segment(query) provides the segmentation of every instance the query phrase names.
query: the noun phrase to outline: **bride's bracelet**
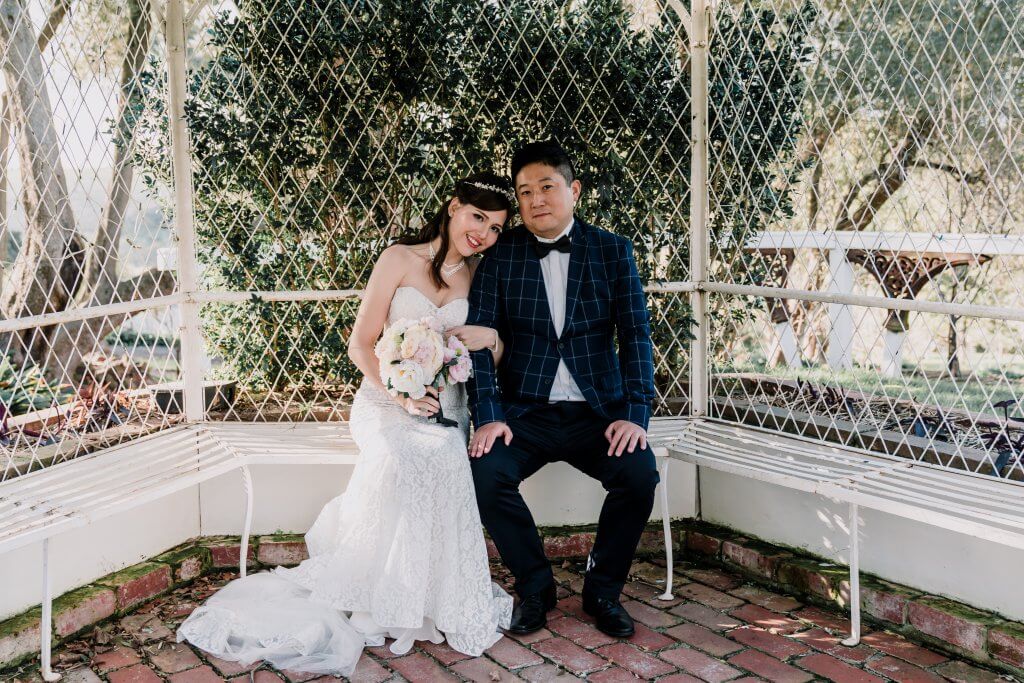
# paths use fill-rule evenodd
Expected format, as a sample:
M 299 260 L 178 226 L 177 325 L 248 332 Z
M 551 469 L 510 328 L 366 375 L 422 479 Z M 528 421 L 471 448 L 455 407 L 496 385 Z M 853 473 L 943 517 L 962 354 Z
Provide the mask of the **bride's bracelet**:
M 486 348 L 495 353 L 497 352 L 497 349 L 500 338 L 497 330 L 493 330 L 494 332 L 494 340 L 492 344 Z

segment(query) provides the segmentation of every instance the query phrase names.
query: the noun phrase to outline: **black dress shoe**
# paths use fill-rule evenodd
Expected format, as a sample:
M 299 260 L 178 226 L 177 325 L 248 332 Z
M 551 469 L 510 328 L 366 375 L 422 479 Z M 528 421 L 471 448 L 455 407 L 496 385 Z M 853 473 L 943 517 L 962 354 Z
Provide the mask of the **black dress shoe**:
M 511 622 L 507 632 L 520 635 L 534 632 L 546 626 L 546 613 L 556 606 L 556 588 L 553 584 L 550 587 L 539 592 L 522 598 L 513 611 Z
M 618 601 L 605 598 L 597 598 L 591 599 L 584 597 L 583 602 L 583 608 L 585 612 L 595 618 L 595 624 L 599 630 L 610 636 L 618 638 L 624 638 L 632 636 L 635 632 L 634 621 Z

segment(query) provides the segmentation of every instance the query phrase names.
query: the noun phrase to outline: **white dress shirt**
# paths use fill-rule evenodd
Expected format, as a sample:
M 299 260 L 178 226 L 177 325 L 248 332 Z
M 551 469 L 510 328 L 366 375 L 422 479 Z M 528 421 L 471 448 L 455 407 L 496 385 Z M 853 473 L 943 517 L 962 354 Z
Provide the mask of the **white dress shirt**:
M 565 323 L 568 273 L 571 254 L 553 250 L 539 260 L 545 284 L 546 293 L 553 324 L 557 335 L 561 335 Z M 549 401 L 582 401 L 586 400 L 563 360 L 560 360 L 549 396 Z M 537 237 L 538 242 L 553 243 L 571 232 L 574 222 L 572 218 L 566 228 L 554 239 Z

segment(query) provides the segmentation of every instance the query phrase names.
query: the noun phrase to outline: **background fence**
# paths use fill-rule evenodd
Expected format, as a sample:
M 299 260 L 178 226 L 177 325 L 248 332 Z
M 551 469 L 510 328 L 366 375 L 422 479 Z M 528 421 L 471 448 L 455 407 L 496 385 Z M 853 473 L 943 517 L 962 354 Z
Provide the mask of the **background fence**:
M 344 351 L 362 287 L 376 256 L 389 241 L 431 214 L 458 177 L 478 168 L 506 169 L 510 149 L 525 140 L 554 136 L 575 152 L 584 186 L 579 215 L 630 238 L 650 294 L 660 414 L 707 414 L 1004 477 L 1024 476 L 1024 421 L 1015 420 L 1022 384 L 1024 141 L 1022 0 L 948 0 L 690 3 L 618 0 L 546 0 L 504 3 L 443 0 L 268 0 L 183 3 L 0 0 L 0 52 L 5 85 L 0 133 L 0 305 L 3 478 L 190 419 L 280 421 L 343 418 L 358 378 Z

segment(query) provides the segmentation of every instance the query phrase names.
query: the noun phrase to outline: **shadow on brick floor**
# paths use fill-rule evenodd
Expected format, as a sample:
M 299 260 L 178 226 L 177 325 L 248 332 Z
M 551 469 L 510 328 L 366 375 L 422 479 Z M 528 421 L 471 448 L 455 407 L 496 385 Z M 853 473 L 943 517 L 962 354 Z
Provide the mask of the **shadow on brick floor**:
M 582 561 L 566 561 L 555 565 L 560 601 L 548 616 L 547 628 L 528 636 L 503 638 L 482 657 L 469 658 L 444 645 L 428 644 L 398 658 L 384 647 L 366 649 L 352 681 L 372 683 L 387 681 L 537 681 L 578 679 L 605 682 L 645 680 L 718 683 L 764 680 L 774 683 L 803 683 L 814 680 L 860 683 L 951 681 L 955 683 L 1014 680 L 905 640 L 900 635 L 866 629 L 862 644 L 852 649 L 839 644 L 848 626 L 843 616 L 767 590 L 719 567 L 685 562 L 677 566 L 673 601 L 660 601 L 665 571 L 656 561 L 637 562 L 622 601 L 637 623 L 637 633 L 626 641 L 611 638 L 598 631 L 581 609 Z M 133 613 L 55 649 L 53 661 L 67 683 L 144 683 L 165 680 L 174 683 L 202 683 L 226 680 L 255 683 L 304 682 L 318 677 L 273 669 L 259 663 L 246 667 L 217 659 L 174 640 L 174 629 L 196 606 L 237 574 L 222 570 L 141 606 Z M 1 676 L 5 680 L 42 681 L 34 664 Z M 507 587 L 510 579 L 501 564 L 492 564 L 494 578 Z

